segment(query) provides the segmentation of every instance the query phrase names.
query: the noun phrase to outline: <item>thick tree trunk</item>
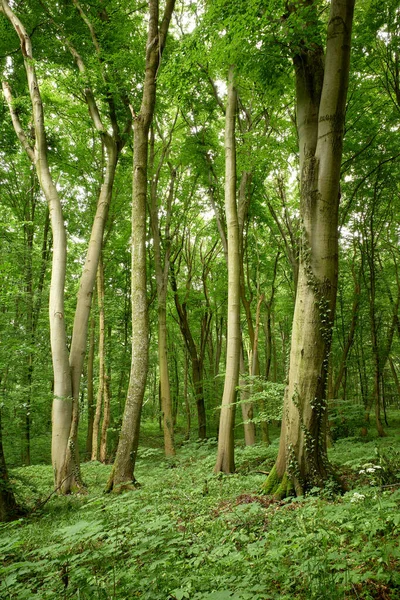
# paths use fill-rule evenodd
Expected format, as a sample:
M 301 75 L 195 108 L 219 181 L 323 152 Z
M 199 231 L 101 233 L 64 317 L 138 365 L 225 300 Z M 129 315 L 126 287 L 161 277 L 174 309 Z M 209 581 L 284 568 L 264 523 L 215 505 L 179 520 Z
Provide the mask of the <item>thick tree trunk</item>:
M 351 34 L 354 0 L 332 0 L 328 27 L 327 46 L 324 76 L 322 49 L 317 47 L 305 48 L 295 59 L 297 90 L 297 117 L 300 149 L 302 242 L 301 246 L 298 284 L 293 322 L 289 380 L 285 395 L 280 445 L 277 462 L 264 486 L 266 492 L 284 496 L 292 487 L 299 496 L 310 486 L 322 486 L 331 474 L 326 451 L 326 384 L 336 299 L 338 268 L 338 224 L 339 184 L 345 109 L 348 81 Z
M 238 384 L 241 336 L 240 331 L 240 261 L 239 228 L 236 197 L 236 155 L 235 128 L 237 97 L 234 81 L 234 70 L 232 66 L 229 74 L 225 129 L 225 207 L 227 227 L 228 247 L 228 321 L 226 370 L 220 418 L 217 459 L 214 472 L 232 473 L 235 469 L 234 456 L 234 428 L 236 401 L 236 389 Z
M 134 148 L 133 171 L 131 269 L 132 285 L 131 289 L 132 309 L 132 352 L 130 377 L 120 436 L 114 464 L 107 486 L 108 492 L 119 486 L 135 482 L 134 471 L 139 439 L 140 419 L 147 376 L 149 340 L 146 265 L 146 210 L 149 132 L 154 112 L 156 96 L 156 77 L 165 43 L 170 21 L 176 0 L 167 0 L 163 18 L 159 28 L 159 0 L 149 0 L 149 20 L 146 50 L 146 68 L 140 112 L 134 119 Z

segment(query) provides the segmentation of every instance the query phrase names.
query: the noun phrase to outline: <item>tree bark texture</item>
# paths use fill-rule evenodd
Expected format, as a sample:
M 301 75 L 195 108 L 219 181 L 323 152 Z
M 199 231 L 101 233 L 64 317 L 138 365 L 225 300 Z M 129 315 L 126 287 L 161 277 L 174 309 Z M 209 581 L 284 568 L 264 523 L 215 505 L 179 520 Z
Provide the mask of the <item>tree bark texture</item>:
M 36 76 L 31 41 L 22 23 L 14 13 L 6 0 L 2 0 L 1 8 L 19 36 L 32 107 L 35 133 L 35 147 L 31 147 L 12 105 L 11 91 L 7 83 L 3 81 L 3 91 L 7 101 L 15 131 L 22 145 L 35 167 L 41 188 L 48 202 L 53 240 L 53 250 L 49 305 L 50 334 L 54 379 L 54 393 L 52 417 L 53 422 L 52 437 L 52 461 L 55 478 L 55 486 L 61 489 L 70 486 L 73 475 L 65 461 L 65 450 L 68 444 L 72 412 L 72 391 L 69 360 L 64 317 L 64 289 L 66 269 L 66 236 L 60 199 L 49 169 L 43 109 L 40 91 Z
M 166 153 L 163 153 L 159 166 L 151 182 L 151 223 L 153 238 L 155 270 L 156 276 L 158 311 L 158 350 L 160 385 L 161 407 L 164 437 L 164 451 L 167 458 L 175 455 L 174 440 L 174 429 L 171 390 L 168 361 L 167 303 L 168 277 L 170 263 L 170 248 L 169 229 L 174 191 L 175 171 L 172 170 L 166 209 L 165 244 L 164 258 L 162 254 L 161 239 L 159 227 L 158 204 L 157 192 L 160 170 Z
M 171 265 L 171 285 L 174 295 L 175 306 L 178 314 L 180 328 L 192 365 L 192 380 L 195 396 L 198 421 L 198 435 L 199 439 L 206 439 L 206 414 L 204 398 L 203 380 L 204 372 L 204 365 L 205 343 L 203 332 L 200 346 L 198 349 L 193 337 L 189 322 L 186 305 L 186 301 L 181 303 L 178 293 L 175 270 L 173 265 Z
M 133 123 L 134 133 L 133 183 L 132 206 L 131 282 L 132 320 L 132 353 L 129 383 L 120 436 L 113 468 L 107 484 L 108 492 L 118 486 L 135 482 L 134 472 L 139 438 L 140 419 L 147 376 L 149 339 L 146 267 L 146 210 L 149 132 L 154 113 L 156 97 L 156 77 L 165 43 L 169 25 L 174 8 L 175 0 L 167 0 L 162 22 L 159 27 L 159 0 L 149 0 L 149 20 L 146 50 L 146 66 L 142 100 L 139 114 L 135 115 Z
M 254 445 L 256 440 L 255 435 L 255 424 L 249 420 L 253 419 L 253 404 L 249 402 L 250 392 L 249 385 L 244 377 L 240 381 L 241 392 L 240 392 L 243 423 L 245 439 L 245 445 L 248 446 Z M 240 354 L 240 373 L 245 375 L 245 366 L 243 346 L 241 343 Z
M 90 327 L 88 359 L 87 362 L 87 425 L 86 448 L 86 454 L 87 458 L 91 457 L 92 452 L 93 438 L 94 410 L 94 366 L 95 344 L 95 318 L 92 312 Z M 94 300 L 93 296 L 92 302 Z
M 234 428 L 236 401 L 236 389 L 238 384 L 241 334 L 240 329 L 240 256 L 239 227 L 236 194 L 236 152 L 235 127 L 237 100 L 237 95 L 234 83 L 234 68 L 231 66 L 229 73 L 225 128 L 225 209 L 227 226 L 228 248 L 228 311 L 226 371 L 220 417 L 217 458 L 214 472 L 232 473 L 235 469 L 234 456 Z
M 79 391 L 85 352 L 92 293 L 102 244 L 103 234 L 112 192 L 118 155 L 116 142 L 104 129 L 92 94 L 87 90 L 86 97 L 92 118 L 101 134 L 107 150 L 107 165 L 103 184 L 99 196 L 84 267 L 82 272 L 78 294 L 70 351 L 68 351 L 66 329 L 64 318 L 64 294 L 67 252 L 66 235 L 60 199 L 49 169 L 47 154 L 47 146 L 42 101 L 34 64 L 31 40 L 22 23 L 14 13 L 6 0 L 1 0 L 1 10 L 11 22 L 20 40 L 31 101 L 35 134 L 35 146 L 31 146 L 13 107 L 10 86 L 3 81 L 3 91 L 7 101 L 16 135 L 36 169 L 40 185 L 48 203 L 53 241 L 53 251 L 49 306 L 51 348 L 54 378 L 54 395 L 52 413 L 52 460 L 56 489 L 62 493 L 68 493 L 75 487 L 80 485 L 79 460 L 77 438 L 79 415 Z
M 300 208 L 302 231 L 298 284 L 293 323 L 288 386 L 285 395 L 280 445 L 277 462 L 264 487 L 266 492 L 284 496 L 292 487 L 299 496 L 312 485 L 323 486 L 331 474 L 326 451 L 326 385 L 336 299 L 338 272 L 338 225 L 339 185 L 346 98 L 347 93 L 354 0 L 332 0 L 329 18 L 325 64 L 324 70 L 322 48 L 313 46 L 304 48 L 294 59 L 297 89 L 297 116 L 300 151 L 301 186 L 301 203 Z

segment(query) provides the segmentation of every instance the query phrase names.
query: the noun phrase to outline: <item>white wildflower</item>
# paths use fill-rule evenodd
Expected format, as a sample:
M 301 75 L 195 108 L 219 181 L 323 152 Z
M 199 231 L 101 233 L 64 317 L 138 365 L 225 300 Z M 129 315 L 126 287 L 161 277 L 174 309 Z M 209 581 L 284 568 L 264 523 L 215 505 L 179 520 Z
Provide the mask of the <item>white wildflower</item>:
M 350 500 L 351 503 L 358 503 L 364 501 L 365 497 L 365 495 L 357 492 L 354 492 L 353 496 Z

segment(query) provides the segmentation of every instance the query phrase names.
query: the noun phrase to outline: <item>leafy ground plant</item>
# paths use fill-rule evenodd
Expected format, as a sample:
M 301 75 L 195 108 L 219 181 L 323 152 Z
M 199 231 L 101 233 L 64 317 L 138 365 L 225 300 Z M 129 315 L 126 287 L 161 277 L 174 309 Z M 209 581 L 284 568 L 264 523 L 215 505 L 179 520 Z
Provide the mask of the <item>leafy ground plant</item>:
M 273 464 L 277 450 L 277 439 L 269 446 L 239 447 L 237 454 L 238 474 L 230 476 L 211 475 L 216 453 L 215 441 L 185 443 L 172 466 L 164 460 L 161 448 L 145 449 L 138 461 L 137 476 L 142 485 L 138 490 L 118 495 L 106 495 L 102 492 L 110 467 L 95 463 L 84 464 L 82 470 L 89 487 L 89 495 L 52 498 L 38 509 L 37 498 L 46 498 L 51 487 L 51 467 L 39 466 L 16 469 L 12 474 L 19 498 L 34 509 L 30 516 L 0 528 L 0 598 L 11 599 L 79 599 L 206 600 L 266 600 L 369 599 L 393 600 L 400 597 L 399 509 L 400 491 L 396 485 L 385 489 L 379 482 L 372 485 L 360 471 L 367 462 L 376 465 L 399 441 L 393 432 L 389 439 L 360 442 L 342 439 L 331 449 L 331 457 L 344 471 L 349 489 L 343 496 L 312 495 L 279 503 L 259 493 L 265 474 Z

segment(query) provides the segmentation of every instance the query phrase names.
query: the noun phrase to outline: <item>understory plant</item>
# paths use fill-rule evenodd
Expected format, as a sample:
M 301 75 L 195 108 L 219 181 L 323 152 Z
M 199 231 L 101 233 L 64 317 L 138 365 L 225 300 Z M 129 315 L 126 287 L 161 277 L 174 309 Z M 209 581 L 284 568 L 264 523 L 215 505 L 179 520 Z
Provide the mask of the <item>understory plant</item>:
M 365 443 L 342 439 L 331 451 L 331 459 L 344 474 L 349 490 L 344 495 L 327 497 L 319 494 L 278 502 L 258 492 L 276 457 L 277 439 L 267 448 L 261 444 L 237 449 L 237 473 L 229 476 L 211 474 L 216 452 L 216 440 L 185 443 L 172 463 L 164 460 L 161 448 L 143 449 L 137 463 L 138 490 L 108 496 L 101 493 L 111 467 L 98 463 L 86 463 L 81 470 L 91 492 L 87 495 L 53 496 L 44 504 L 52 483 L 51 467 L 42 465 L 16 469 L 11 474 L 18 498 L 31 506 L 30 516 L 0 527 L 0 597 L 7 599 L 79 599 L 206 600 L 290 600 L 399 598 L 400 592 L 399 562 L 400 490 L 371 484 L 360 471 L 367 462 L 383 468 L 397 439 L 393 438 Z

